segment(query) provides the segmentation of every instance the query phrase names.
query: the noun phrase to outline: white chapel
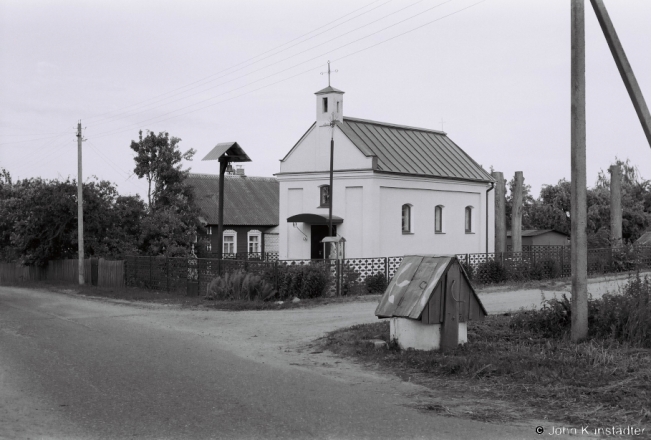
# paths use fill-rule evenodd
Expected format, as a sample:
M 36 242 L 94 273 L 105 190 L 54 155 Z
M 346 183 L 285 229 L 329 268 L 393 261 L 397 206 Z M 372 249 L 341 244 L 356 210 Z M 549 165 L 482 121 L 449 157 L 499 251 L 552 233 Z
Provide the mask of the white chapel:
M 389 257 L 416 254 L 452 254 L 494 252 L 494 178 L 441 131 L 399 125 L 344 116 L 343 91 L 329 86 L 316 93 L 316 120 L 280 162 L 279 183 L 279 259 L 309 259 L 324 258 L 321 240 L 328 235 L 329 206 L 332 200 L 332 215 L 336 235 L 346 239 L 345 258 Z M 331 135 L 334 139 L 333 188 L 329 187 Z M 334 129 L 329 125 L 334 118 Z

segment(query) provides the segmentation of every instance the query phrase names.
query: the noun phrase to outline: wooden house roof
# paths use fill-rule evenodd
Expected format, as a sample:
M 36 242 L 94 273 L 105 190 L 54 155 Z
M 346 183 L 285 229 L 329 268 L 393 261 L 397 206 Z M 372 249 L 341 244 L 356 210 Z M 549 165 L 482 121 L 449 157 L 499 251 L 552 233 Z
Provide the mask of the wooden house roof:
M 276 178 L 270 177 L 257 177 L 238 175 L 225 175 L 224 202 L 224 225 L 245 225 L 274 226 L 279 224 L 279 184 Z M 219 175 L 205 174 L 195 174 L 191 173 L 185 181 L 194 188 L 196 202 L 201 211 L 201 215 L 209 225 L 218 225 L 219 191 Z

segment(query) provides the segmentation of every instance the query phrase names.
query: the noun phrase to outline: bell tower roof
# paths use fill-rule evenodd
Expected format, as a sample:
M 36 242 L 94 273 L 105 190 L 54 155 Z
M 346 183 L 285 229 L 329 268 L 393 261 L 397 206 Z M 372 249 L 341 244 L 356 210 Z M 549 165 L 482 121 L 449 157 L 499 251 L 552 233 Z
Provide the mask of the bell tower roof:
M 325 88 L 319 91 L 315 92 L 316 95 L 333 93 L 342 94 L 346 93 L 329 85 Z

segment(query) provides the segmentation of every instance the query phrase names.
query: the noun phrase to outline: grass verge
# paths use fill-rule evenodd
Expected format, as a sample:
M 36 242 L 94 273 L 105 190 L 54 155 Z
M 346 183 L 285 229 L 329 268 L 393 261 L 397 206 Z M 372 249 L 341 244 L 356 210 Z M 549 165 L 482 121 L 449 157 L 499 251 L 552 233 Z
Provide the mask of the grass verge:
M 651 424 L 651 350 L 626 346 L 614 341 L 592 340 L 579 344 L 574 344 L 567 340 L 546 339 L 526 331 L 515 331 L 510 328 L 511 316 L 489 316 L 484 321 L 469 323 L 467 344 L 447 353 L 409 350 L 401 350 L 389 341 L 389 324 L 386 320 L 371 324 L 359 325 L 333 332 L 321 340 L 324 348 L 342 356 L 351 357 L 368 365 L 376 365 L 397 373 L 400 377 L 446 392 L 432 395 L 430 400 L 419 405 L 420 409 L 489 421 L 544 420 L 563 422 L 578 426 L 633 425 L 649 429 Z M 388 343 L 389 349 L 376 349 L 365 340 L 382 339 Z
M 276 301 L 217 300 L 208 300 L 201 296 L 187 296 L 177 293 L 133 287 L 112 288 L 73 284 L 61 281 L 27 281 L 6 286 L 48 290 L 54 292 L 79 295 L 87 297 L 155 304 L 172 305 L 184 308 L 197 308 L 236 311 L 259 310 L 280 310 L 304 308 L 357 301 L 378 301 L 381 295 L 372 295 L 341 297 L 310 298 L 294 303 L 290 300 L 277 305 Z

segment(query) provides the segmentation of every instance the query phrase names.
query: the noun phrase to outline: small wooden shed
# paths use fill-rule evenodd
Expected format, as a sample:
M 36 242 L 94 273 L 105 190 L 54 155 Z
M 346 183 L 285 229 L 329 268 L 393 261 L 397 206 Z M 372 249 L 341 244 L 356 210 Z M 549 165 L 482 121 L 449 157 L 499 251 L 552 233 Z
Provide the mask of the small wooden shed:
M 467 341 L 467 320 L 482 320 L 487 314 L 468 277 L 456 256 L 415 255 L 405 257 L 384 294 L 375 312 L 377 318 L 391 318 L 391 334 L 403 348 L 432 349 L 449 349 Z

